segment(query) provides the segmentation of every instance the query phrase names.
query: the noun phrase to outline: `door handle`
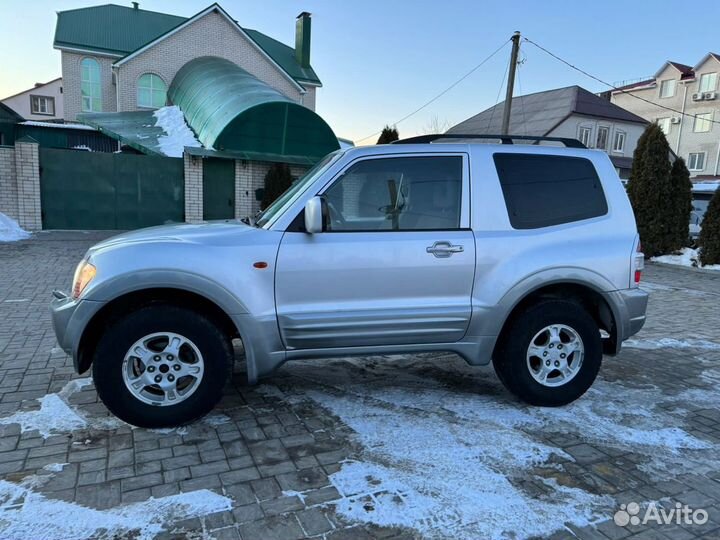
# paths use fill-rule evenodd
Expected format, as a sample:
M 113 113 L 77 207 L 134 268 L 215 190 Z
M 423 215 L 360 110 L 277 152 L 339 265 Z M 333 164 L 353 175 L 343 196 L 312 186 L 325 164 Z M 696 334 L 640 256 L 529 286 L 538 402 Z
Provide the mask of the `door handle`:
M 426 247 L 426 252 L 433 254 L 437 258 L 446 258 L 450 257 L 454 253 L 459 253 L 464 251 L 464 247 L 461 245 L 454 245 L 447 241 L 436 241 L 432 246 Z

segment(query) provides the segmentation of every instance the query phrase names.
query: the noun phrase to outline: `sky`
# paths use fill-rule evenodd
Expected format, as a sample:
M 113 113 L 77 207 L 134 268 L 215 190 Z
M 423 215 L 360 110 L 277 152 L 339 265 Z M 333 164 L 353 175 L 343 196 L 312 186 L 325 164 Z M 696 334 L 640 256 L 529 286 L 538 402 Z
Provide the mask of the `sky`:
M 669 59 L 694 66 L 709 51 L 720 53 L 720 40 L 711 25 L 679 23 L 681 4 L 664 0 L 583 2 L 561 0 L 500 2 L 461 0 L 361 0 L 228 0 L 219 2 L 244 27 L 255 29 L 294 46 L 294 19 L 302 11 L 312 12 L 311 63 L 324 84 L 317 94 L 317 112 L 326 119 L 337 135 L 366 144 L 373 143 L 384 124 L 395 124 L 456 82 L 507 41 L 506 46 L 486 63 L 433 103 L 396 125 L 401 137 L 423 133 L 436 126 L 447 128 L 495 104 L 504 97 L 503 78 L 507 70 L 510 51 L 509 38 L 516 31 L 610 84 L 652 75 Z M 57 11 L 101 4 L 107 0 L 0 0 L 0 32 L 4 45 L 0 59 L 0 97 L 11 95 L 61 75 L 60 54 L 52 46 Z M 596 93 L 607 88 L 564 65 L 527 42 L 522 42 L 515 95 L 578 84 Z M 140 0 L 140 8 L 186 16 L 195 14 L 210 4 L 210 0 Z M 702 21 L 720 21 L 720 1 L 704 3 Z M 130 1 L 114 0 L 120 5 L 130 5 Z

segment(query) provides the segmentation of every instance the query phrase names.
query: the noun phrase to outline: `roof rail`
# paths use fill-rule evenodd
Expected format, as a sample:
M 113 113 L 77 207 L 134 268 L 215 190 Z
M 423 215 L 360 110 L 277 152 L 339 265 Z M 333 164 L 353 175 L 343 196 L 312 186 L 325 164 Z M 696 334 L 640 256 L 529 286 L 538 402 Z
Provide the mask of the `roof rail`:
M 390 144 L 419 144 L 430 143 L 439 139 L 494 139 L 499 140 L 504 144 L 514 144 L 513 140 L 521 140 L 539 142 L 543 141 L 558 142 L 562 143 L 569 148 L 588 148 L 577 139 L 558 137 L 532 136 L 522 135 L 503 135 L 481 134 L 430 134 L 428 135 L 422 135 L 394 141 Z

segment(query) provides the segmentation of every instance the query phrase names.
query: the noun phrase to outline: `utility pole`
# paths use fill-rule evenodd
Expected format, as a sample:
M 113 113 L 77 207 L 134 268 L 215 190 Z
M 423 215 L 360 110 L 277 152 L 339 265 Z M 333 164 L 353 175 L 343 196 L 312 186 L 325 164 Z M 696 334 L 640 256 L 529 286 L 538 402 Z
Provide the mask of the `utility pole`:
M 512 43 L 512 47 L 505 101 L 503 115 L 502 128 L 501 135 L 508 135 L 511 115 L 512 102 L 514 85 L 516 71 L 520 45 L 520 39 L 521 35 L 519 31 L 515 31 L 511 39 Z

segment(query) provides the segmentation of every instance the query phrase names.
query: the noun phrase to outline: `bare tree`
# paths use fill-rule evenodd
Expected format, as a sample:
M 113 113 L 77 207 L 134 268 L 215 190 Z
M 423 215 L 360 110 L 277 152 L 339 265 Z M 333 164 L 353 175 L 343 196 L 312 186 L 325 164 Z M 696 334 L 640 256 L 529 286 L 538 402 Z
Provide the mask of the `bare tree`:
M 449 122 L 445 119 L 441 119 L 435 114 L 422 129 L 424 134 L 443 134 L 451 127 Z

